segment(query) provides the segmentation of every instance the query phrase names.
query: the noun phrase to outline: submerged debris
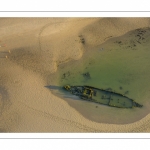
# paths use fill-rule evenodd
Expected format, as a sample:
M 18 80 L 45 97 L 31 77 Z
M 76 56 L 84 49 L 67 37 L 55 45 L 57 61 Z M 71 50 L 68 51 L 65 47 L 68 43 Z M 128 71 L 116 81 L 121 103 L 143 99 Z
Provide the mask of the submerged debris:
M 90 77 L 90 73 L 88 72 L 84 73 L 83 72 L 83 77 L 87 79 L 88 79 L 92 78 Z
M 123 89 L 120 85 L 119 89 L 122 90 Z
M 125 95 L 129 93 L 129 91 L 127 91 L 124 93 Z

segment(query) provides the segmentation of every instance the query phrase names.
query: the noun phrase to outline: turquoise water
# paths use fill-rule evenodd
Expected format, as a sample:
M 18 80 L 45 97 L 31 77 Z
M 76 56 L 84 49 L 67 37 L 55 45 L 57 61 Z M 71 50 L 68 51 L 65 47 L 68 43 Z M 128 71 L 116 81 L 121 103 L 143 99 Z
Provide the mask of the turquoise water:
M 58 69 L 56 75 L 59 86 L 63 86 L 67 84 L 72 85 L 84 85 L 93 86 L 99 88 L 107 89 L 123 94 L 141 104 L 145 106 L 141 107 L 143 108 L 125 109 L 112 108 L 107 106 L 103 106 L 80 100 L 65 99 L 67 102 L 84 116 L 92 121 L 108 123 L 128 123 L 133 122 L 140 119 L 149 113 L 150 101 L 150 63 L 150 28 L 145 28 L 143 29 L 135 30 L 128 33 L 120 37 L 113 38 L 98 46 L 92 49 L 87 49 L 80 60 L 76 61 L 72 60 L 73 61 L 61 65 Z

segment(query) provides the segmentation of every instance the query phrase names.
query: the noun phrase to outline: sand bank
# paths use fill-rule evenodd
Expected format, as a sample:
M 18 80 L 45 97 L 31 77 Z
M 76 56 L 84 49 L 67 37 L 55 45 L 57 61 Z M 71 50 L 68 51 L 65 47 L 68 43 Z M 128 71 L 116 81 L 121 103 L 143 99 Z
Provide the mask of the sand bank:
M 56 18 L 4 18 L 0 20 L 0 31 L 1 35 L 0 40 L 0 53 L 0 70 L 0 89 L 5 89 L 0 91 L 1 93 L 0 131 L 3 132 L 150 132 L 150 115 L 148 115 L 139 121 L 129 124 L 122 125 L 98 123 L 88 120 L 73 108 L 69 106 L 66 101 L 53 95 L 49 89 L 44 87 L 53 82 L 54 78 L 51 78 L 52 73 L 55 73 L 59 64 L 73 59 L 77 60 L 82 58 L 82 56 L 86 48 L 91 48 L 99 45 L 111 37 L 120 36 L 131 30 L 143 27 L 149 27 L 149 18 Z M 85 40 L 85 44 L 82 43 L 81 38 L 81 34 Z M 7 94 L 7 100 L 2 100 Z

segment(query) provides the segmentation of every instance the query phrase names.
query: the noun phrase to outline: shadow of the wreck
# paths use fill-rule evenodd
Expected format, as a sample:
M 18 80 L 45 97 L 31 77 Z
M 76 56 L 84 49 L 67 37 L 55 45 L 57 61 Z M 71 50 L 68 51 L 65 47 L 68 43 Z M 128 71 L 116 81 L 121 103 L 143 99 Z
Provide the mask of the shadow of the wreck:
M 66 89 L 60 86 L 50 85 L 46 86 L 43 86 L 49 89 L 53 94 L 59 97 L 64 99 L 64 98 L 76 100 L 79 100 L 79 97 L 71 94 L 71 93 L 65 90 Z

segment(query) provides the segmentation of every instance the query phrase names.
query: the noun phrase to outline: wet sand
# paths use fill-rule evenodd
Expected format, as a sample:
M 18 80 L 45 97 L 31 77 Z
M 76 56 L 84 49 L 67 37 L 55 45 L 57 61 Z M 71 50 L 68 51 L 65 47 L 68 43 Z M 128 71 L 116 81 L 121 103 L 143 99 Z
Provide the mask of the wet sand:
M 85 118 L 82 114 L 72 107 L 64 100 L 52 94 L 52 92 L 44 86 L 52 85 L 56 82 L 54 76 L 57 68 L 61 66 L 60 64 L 67 62 L 73 59 L 77 61 L 81 59 L 87 49 L 95 48 L 107 40 L 124 34 L 129 31 L 139 28 L 145 27 L 149 27 L 149 18 L 0 18 L 0 31 L 1 35 L 0 40 L 0 70 L 0 95 L 1 93 L 0 106 L 1 110 L 0 117 L 0 131 L 3 132 L 150 132 L 150 114 L 140 120 L 133 123 L 120 125 L 108 123 L 98 123 Z M 83 45 L 80 35 L 81 35 L 85 38 L 85 42 Z M 8 96 L 6 97 L 6 92 Z

